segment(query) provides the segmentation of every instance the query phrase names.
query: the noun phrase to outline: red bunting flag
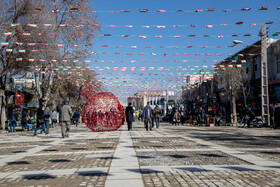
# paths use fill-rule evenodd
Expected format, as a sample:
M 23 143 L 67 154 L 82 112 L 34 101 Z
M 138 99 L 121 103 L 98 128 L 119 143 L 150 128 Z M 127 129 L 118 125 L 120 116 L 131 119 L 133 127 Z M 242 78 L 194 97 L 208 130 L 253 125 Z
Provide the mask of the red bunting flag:
M 139 36 L 139 38 L 146 39 L 148 37 L 146 36 Z
M 69 11 L 74 12 L 78 12 L 79 11 L 78 8 L 70 8 Z
M 139 12 L 146 13 L 148 12 L 148 9 L 139 9 Z

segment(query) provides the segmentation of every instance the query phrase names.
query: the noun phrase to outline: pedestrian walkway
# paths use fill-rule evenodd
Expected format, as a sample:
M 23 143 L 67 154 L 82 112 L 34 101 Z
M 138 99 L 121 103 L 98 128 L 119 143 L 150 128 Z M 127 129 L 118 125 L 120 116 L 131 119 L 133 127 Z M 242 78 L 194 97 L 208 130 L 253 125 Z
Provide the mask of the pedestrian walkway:
M 280 141 L 279 130 L 265 129 L 239 129 L 232 127 L 202 127 L 174 126 L 163 122 L 161 127 L 152 131 L 146 131 L 142 122 L 134 122 L 133 131 L 128 131 L 125 124 L 116 132 L 92 132 L 83 125 L 77 128 L 71 127 L 70 138 L 62 139 L 59 129 L 52 129 L 49 135 L 40 135 L 33 137 L 31 132 L 27 132 L 8 134 L 1 134 L 0 170 L 0 186 L 97 186 L 114 187 L 119 186 L 123 187 L 177 186 L 278 186 L 280 182 Z
M 131 131 L 126 131 L 126 126 L 121 127 L 119 143 L 117 147 L 116 148 L 112 162 L 110 166 L 108 175 L 106 180 L 105 187 L 113 187 L 111 186 L 120 187 L 129 187 L 133 186 L 136 187 L 140 187 L 144 186 L 141 174 L 137 157 L 135 149 L 134 149 L 130 134 Z

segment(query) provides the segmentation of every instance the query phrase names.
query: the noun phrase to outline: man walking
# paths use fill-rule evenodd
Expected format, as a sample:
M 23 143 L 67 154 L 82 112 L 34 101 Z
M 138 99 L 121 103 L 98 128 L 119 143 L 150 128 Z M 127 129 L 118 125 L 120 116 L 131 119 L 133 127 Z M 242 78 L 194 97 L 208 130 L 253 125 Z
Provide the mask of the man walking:
M 275 114 L 275 106 L 272 104 L 271 103 L 269 109 L 270 119 L 270 123 L 271 127 L 273 127 L 274 129 L 275 123 L 274 125 L 275 116 L 274 118 Z
M 152 115 L 152 111 L 150 106 L 150 102 L 147 102 L 147 104 L 144 108 L 143 113 L 143 117 L 146 130 L 148 131 L 148 129 L 152 130 L 152 125 L 151 121 Z
M 56 127 L 57 119 L 58 118 L 57 113 L 54 109 L 51 115 L 51 123 L 52 121 L 51 126 L 52 128 Z
M 73 116 L 73 124 L 76 124 L 76 127 L 78 127 L 79 120 L 80 116 L 80 112 L 79 114 L 78 110 L 76 110 Z
M 128 107 L 126 107 L 125 112 L 126 119 L 128 127 L 128 131 L 132 130 L 132 123 L 134 120 L 133 112 L 133 108 L 131 102 L 130 104 L 129 102 Z
M 44 110 L 45 108 L 43 104 L 44 101 L 41 98 L 39 101 L 39 109 L 37 111 L 37 124 L 34 132 L 34 136 L 38 135 L 37 134 L 37 132 L 40 126 L 42 127 L 42 132 L 43 130 L 45 134 L 48 134 L 45 129 L 45 125 Z
M 49 133 L 50 123 L 50 117 L 51 115 L 48 104 L 44 110 L 44 117 L 46 129 L 47 135 Z
M 60 119 L 61 127 L 62 138 L 66 138 L 65 137 L 69 138 L 70 124 L 72 114 L 72 110 L 70 106 L 69 107 L 69 103 L 66 99 L 64 102 L 64 104 L 61 109 Z
M 160 119 L 162 114 L 162 110 L 161 109 L 158 105 L 159 104 L 156 104 L 156 108 L 155 106 L 153 113 L 154 115 L 154 119 L 156 124 L 156 128 L 159 128 L 160 124 Z

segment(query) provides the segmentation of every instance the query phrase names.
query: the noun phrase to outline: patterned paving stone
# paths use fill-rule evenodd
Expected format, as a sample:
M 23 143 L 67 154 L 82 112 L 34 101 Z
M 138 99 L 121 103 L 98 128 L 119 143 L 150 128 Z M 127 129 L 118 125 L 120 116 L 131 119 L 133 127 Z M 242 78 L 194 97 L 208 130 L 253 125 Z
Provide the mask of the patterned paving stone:
M 164 152 L 160 151 L 162 152 L 137 152 L 137 156 L 139 160 L 140 165 L 143 166 L 169 166 L 190 165 L 230 165 L 249 164 L 251 164 L 245 161 L 224 153 L 217 151 L 199 151 L 177 152 Z
M 0 180 L 0 186 L 2 187 L 19 186 L 25 187 L 30 186 L 65 186 L 65 187 L 69 186 L 104 186 L 107 174 L 102 172 L 100 173 L 79 173 L 72 175 L 57 176 L 45 174 L 33 175 L 26 175 L 21 178 L 5 178 Z
M 208 147 L 206 145 L 198 144 L 192 141 L 187 140 L 182 138 L 176 137 L 146 137 L 144 138 L 132 138 L 133 140 L 133 144 L 135 149 L 180 149 L 184 148 L 188 149 L 199 148 L 204 148 Z
M 109 167 L 112 160 L 112 159 L 116 159 L 118 158 L 114 158 L 112 154 L 103 154 L 99 156 L 99 157 L 95 155 L 94 158 L 92 155 L 86 154 L 69 154 L 65 155 L 59 155 L 37 156 L 29 156 L 17 161 L 12 162 L 8 162 L 5 166 L 0 167 L 0 172 L 24 171 L 40 170 L 59 169 L 84 168 L 105 167 Z
M 243 186 L 249 187 L 254 186 L 279 186 L 280 178 L 278 173 L 276 173 L 272 170 L 267 170 L 261 171 L 255 170 L 257 171 L 206 171 L 202 172 L 178 171 L 169 172 L 149 173 L 142 173 L 143 178 L 145 187 L 149 187 L 164 186 L 169 187 L 178 186 L 182 187 L 195 186 L 234 186 L 238 187 Z

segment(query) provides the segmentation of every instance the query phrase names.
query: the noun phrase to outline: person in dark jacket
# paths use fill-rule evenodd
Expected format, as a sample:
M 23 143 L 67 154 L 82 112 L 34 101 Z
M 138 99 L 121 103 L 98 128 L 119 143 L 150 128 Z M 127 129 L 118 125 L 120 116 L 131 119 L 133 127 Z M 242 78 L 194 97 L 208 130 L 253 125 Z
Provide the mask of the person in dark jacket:
M 272 104 L 271 103 L 269 108 L 270 120 L 270 124 L 273 128 L 275 125 L 275 106 Z
M 76 110 L 73 116 L 73 124 L 76 124 L 76 127 L 78 127 L 79 120 L 80 116 L 80 112 L 79 114 L 78 110 Z
M 49 107 L 50 106 L 46 106 L 44 110 L 44 118 L 45 122 L 46 132 L 49 133 L 50 123 L 50 119 L 51 113 Z
M 10 132 L 15 132 L 16 120 L 16 116 L 14 112 L 15 111 L 12 111 L 10 117 Z
M 274 128 L 275 129 L 280 126 L 280 107 L 278 102 L 276 105 L 275 103 L 275 115 L 274 113 L 275 117 L 275 122 L 274 125 L 275 123 Z
M 44 112 L 44 108 L 45 108 L 43 104 L 43 100 L 40 100 L 39 103 L 39 109 L 37 111 L 37 124 L 34 132 L 34 136 L 38 135 L 37 134 L 37 132 L 40 126 L 42 126 L 42 129 L 45 134 L 47 134 L 46 130 L 45 129 L 45 121 Z
M 162 114 L 162 110 L 161 109 L 158 105 L 157 103 L 156 106 L 153 111 L 155 123 L 156 123 L 156 128 L 159 128 L 160 124 L 160 119 Z
M 128 131 L 132 130 L 132 123 L 134 120 L 133 112 L 133 108 L 131 102 L 130 104 L 129 102 L 128 107 L 126 107 L 125 112 L 126 119 L 128 127 Z
M 148 131 L 148 129 L 152 130 L 151 118 L 153 117 L 152 110 L 150 106 L 150 102 L 147 102 L 147 104 L 144 108 L 143 113 L 143 118 L 146 130 Z
M 251 107 L 246 107 L 248 117 L 249 116 L 250 117 L 248 121 L 247 122 L 247 127 L 250 128 L 250 124 L 253 120 L 255 117 L 255 113 L 253 112 Z

